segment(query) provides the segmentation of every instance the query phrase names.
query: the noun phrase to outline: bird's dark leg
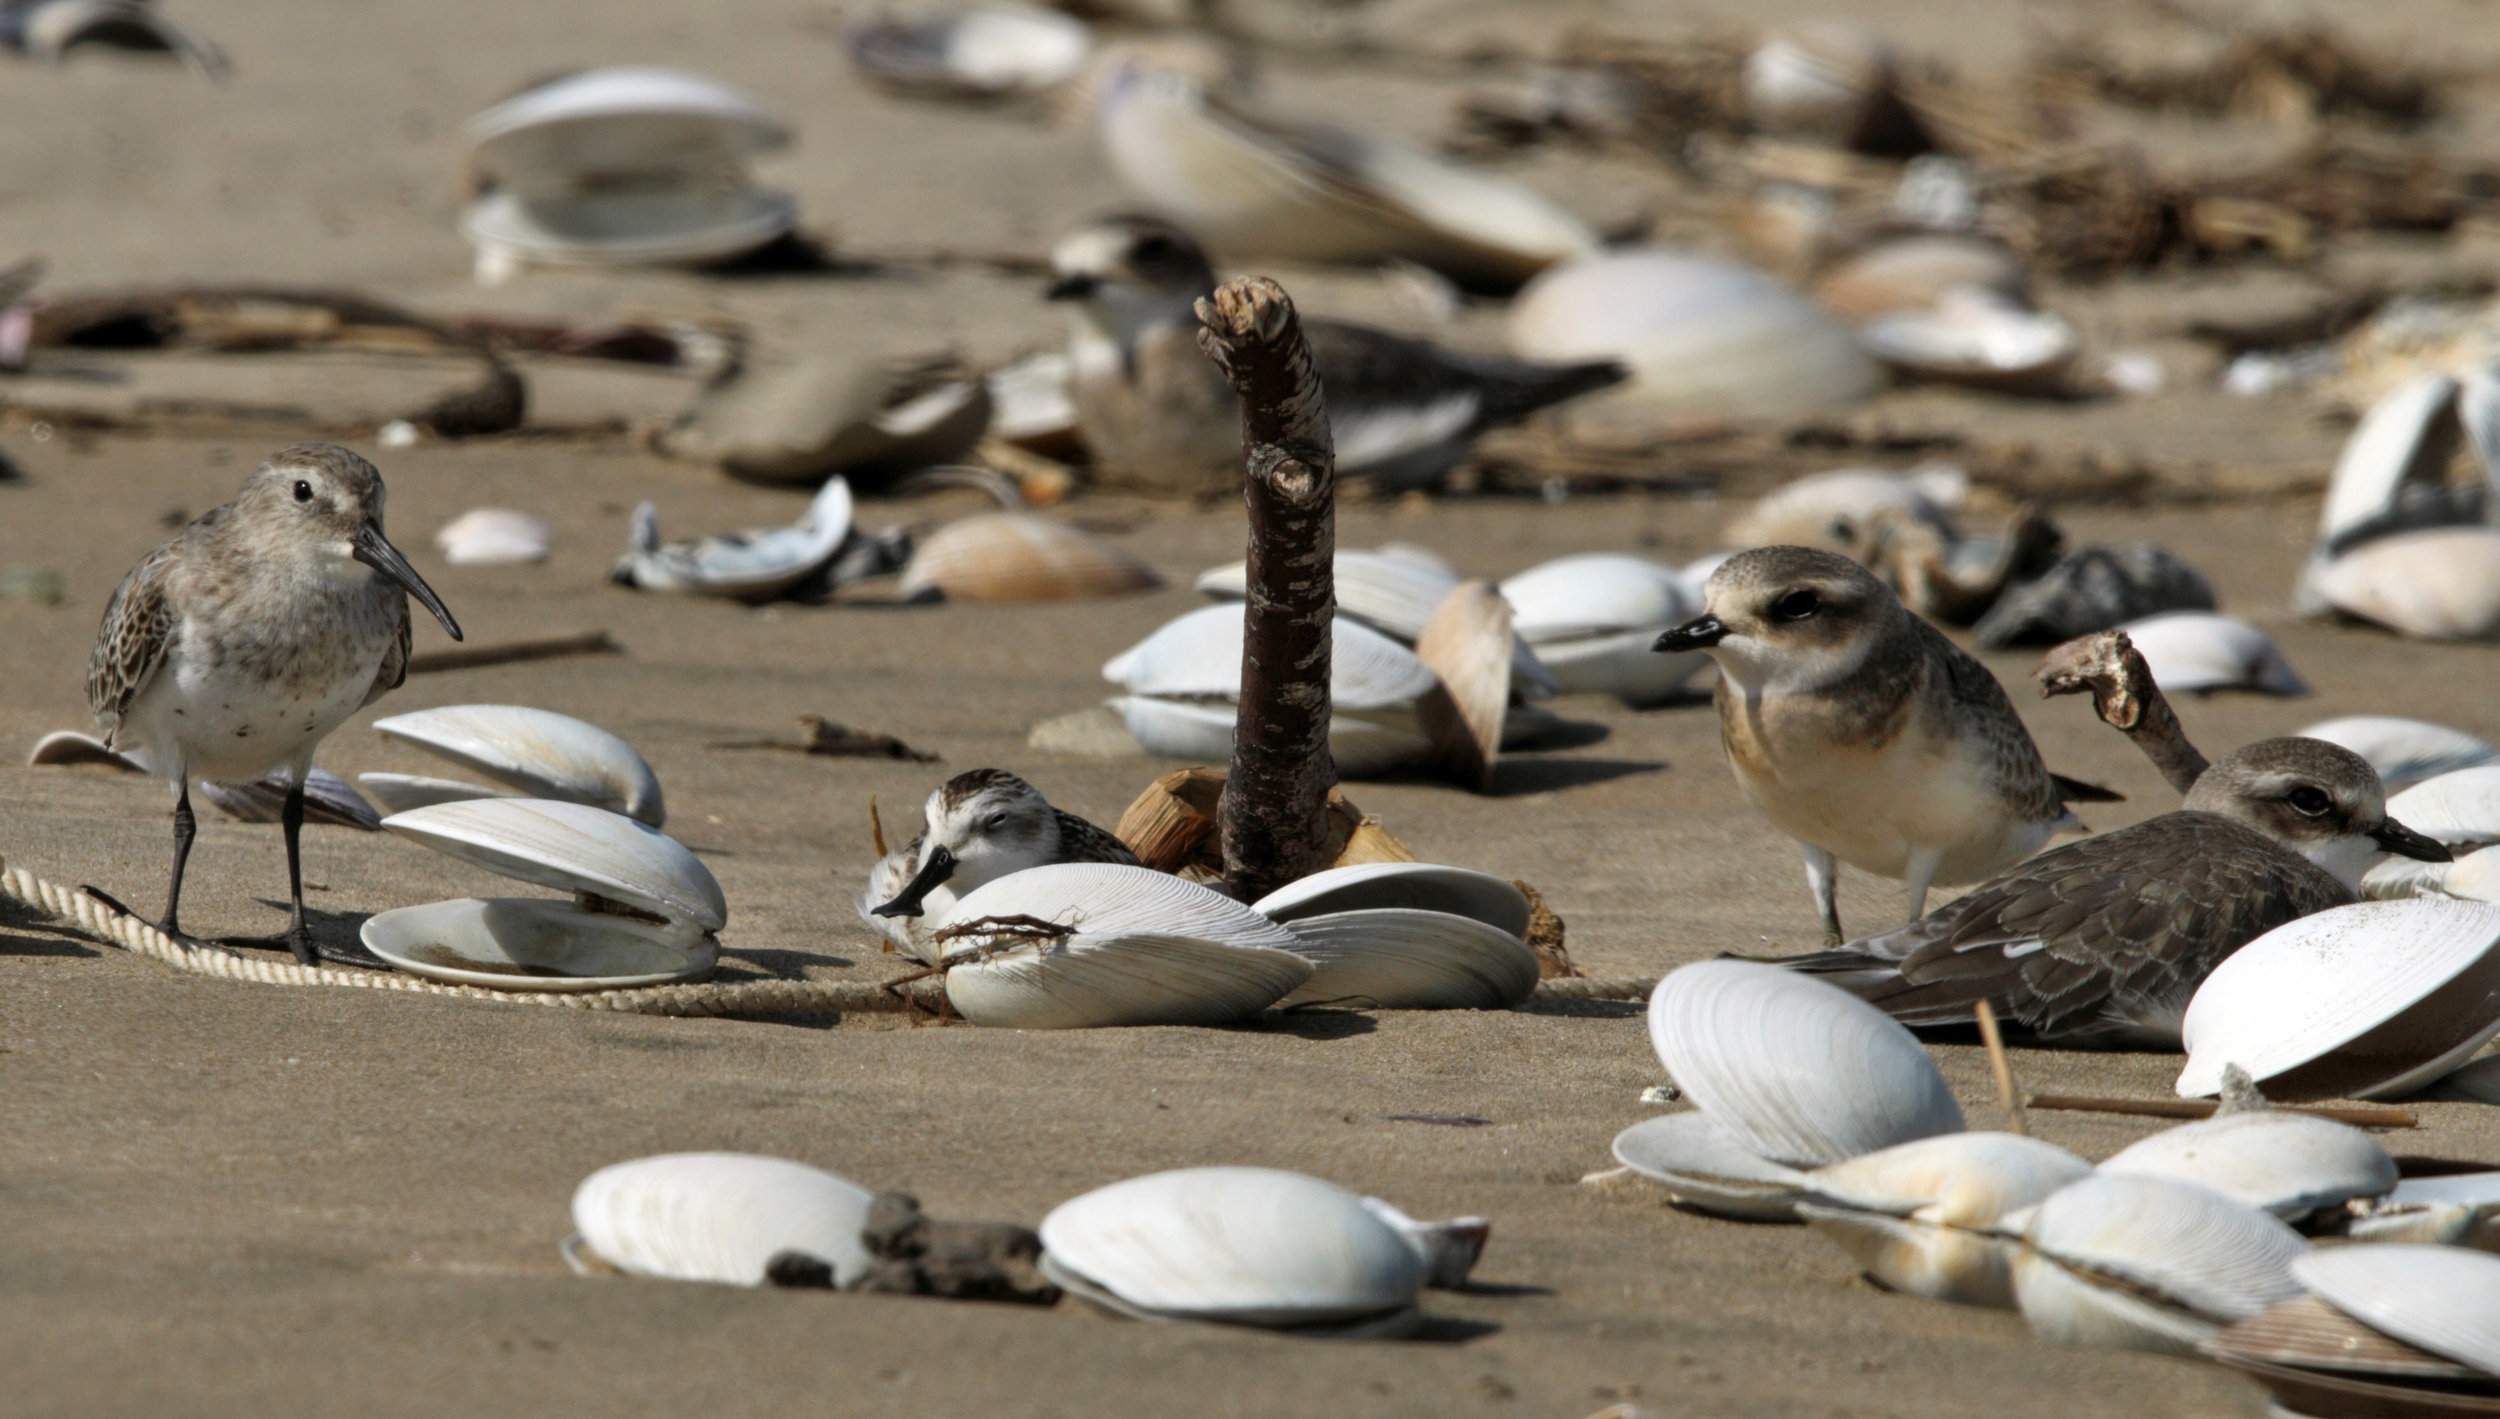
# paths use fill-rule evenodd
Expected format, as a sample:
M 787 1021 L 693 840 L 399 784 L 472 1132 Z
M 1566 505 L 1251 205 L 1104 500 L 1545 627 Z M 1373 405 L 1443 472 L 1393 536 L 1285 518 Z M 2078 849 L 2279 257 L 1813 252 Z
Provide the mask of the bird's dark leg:
M 164 916 L 159 929 L 176 940 L 186 940 L 178 923 L 179 902 L 189 856 L 196 834 L 196 821 L 189 801 L 187 775 L 180 784 L 174 815 L 175 848 Z
M 281 817 L 289 873 L 292 914 L 289 929 L 270 936 L 223 938 L 228 944 L 290 949 L 298 964 L 312 966 L 325 958 L 346 963 L 386 969 L 386 964 L 360 951 L 334 951 L 317 947 L 311 938 L 306 915 L 301 872 L 300 839 L 305 813 L 305 788 L 300 776 L 284 801 Z

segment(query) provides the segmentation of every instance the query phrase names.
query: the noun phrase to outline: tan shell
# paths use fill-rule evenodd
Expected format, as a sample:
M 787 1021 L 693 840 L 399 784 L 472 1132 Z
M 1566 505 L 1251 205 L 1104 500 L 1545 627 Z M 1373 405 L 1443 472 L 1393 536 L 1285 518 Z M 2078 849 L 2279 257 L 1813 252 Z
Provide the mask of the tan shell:
M 1487 787 L 1502 744 L 1511 683 L 1512 610 L 1491 582 L 1479 579 L 1461 583 L 1445 596 L 1417 640 L 1416 655 L 1440 677 L 1442 693 L 1428 694 L 1419 704 L 1419 716 L 1434 744 L 1433 765 L 1476 792 Z
M 2029 279 L 2020 258 L 2001 243 L 1966 235 L 1920 234 L 1876 244 L 1838 263 L 1815 284 L 1812 295 L 1826 310 L 1855 324 L 1896 311 L 1928 309 L 1949 290 L 1959 287 L 1983 287 L 2020 300 L 2026 293 Z
M 979 602 L 1029 602 L 1109 596 L 1158 587 L 1162 578 L 1129 553 L 1092 534 L 1054 520 L 1028 513 L 998 512 L 966 518 L 940 529 L 920 546 L 902 577 L 900 592 L 908 599 L 936 593 L 952 600 Z

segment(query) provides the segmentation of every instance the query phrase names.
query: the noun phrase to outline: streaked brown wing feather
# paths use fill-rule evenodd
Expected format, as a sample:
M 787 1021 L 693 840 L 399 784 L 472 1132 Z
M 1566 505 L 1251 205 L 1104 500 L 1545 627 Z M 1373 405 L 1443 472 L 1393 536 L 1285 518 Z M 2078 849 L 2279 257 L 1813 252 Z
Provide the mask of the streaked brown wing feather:
M 2001 684 L 1986 667 L 1923 619 L 1910 618 L 1929 649 L 1928 663 L 1942 667 L 1942 675 L 1929 678 L 1926 692 L 1945 701 L 1930 707 L 1940 721 L 1963 720 L 1981 734 L 2001 793 L 2031 822 L 2051 822 L 2064 816 L 2064 798 Z
M 1116 836 L 1073 814 L 1053 809 L 1058 814 L 1062 860 L 1074 862 L 1101 862 L 1128 865 L 1141 865 L 1133 852 Z
M 397 598 L 397 620 L 396 633 L 379 666 L 375 680 L 361 704 L 369 705 L 404 682 L 412 647 L 412 620 L 407 598 Z
M 92 712 L 111 743 L 134 701 L 143 693 L 163 663 L 176 630 L 176 617 L 166 593 L 166 581 L 177 560 L 178 542 L 170 542 L 145 555 L 122 580 L 108 604 L 90 660 L 86 689 Z

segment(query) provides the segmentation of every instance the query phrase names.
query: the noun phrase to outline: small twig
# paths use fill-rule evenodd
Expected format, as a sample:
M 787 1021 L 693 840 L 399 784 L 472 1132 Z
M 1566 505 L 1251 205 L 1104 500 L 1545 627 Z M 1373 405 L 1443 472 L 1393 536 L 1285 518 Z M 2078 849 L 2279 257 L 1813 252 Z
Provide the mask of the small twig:
M 2028 1136 L 2027 1121 L 1992 1005 L 1987 999 L 1975 1001 L 1975 1014 L 1997 1085 L 2001 1104 L 2007 1112 L 2010 1131 L 2019 1136 Z
M 410 675 L 588 654 L 623 653 L 624 647 L 605 629 L 556 637 L 465 646 L 410 655 L 406 669 Z
M 2196 1099 L 2144 1099 L 2054 1094 L 2032 1094 L 2027 1101 L 2030 1108 L 2108 1113 L 2148 1117 L 2195 1120 L 2212 1117 L 2219 1107 L 2217 1101 Z M 2360 1127 L 2407 1128 L 2418 1127 L 2418 1116 L 2410 1109 L 2361 1105 L 2347 1106 L 2299 1106 L 2273 1105 L 2281 1111 L 2303 1113 Z
M 869 800 L 868 810 L 871 821 L 873 847 L 880 860 L 889 854 L 879 814 L 876 796 L 872 793 Z

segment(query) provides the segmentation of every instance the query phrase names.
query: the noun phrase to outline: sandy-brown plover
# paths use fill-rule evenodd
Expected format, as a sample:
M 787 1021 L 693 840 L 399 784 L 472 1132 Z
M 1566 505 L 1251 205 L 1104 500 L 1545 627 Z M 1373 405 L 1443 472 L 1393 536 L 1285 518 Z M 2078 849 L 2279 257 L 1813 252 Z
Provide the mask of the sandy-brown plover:
M 872 870 L 868 891 L 857 903 L 864 919 L 907 955 L 921 955 L 926 947 L 914 929 L 919 918 L 933 911 L 940 913 L 957 898 L 994 879 L 1031 867 L 1070 862 L 1107 862 L 1137 866 L 1135 854 L 1115 836 L 1080 817 L 1055 808 L 1029 782 L 1005 770 L 985 767 L 954 776 L 931 793 L 925 805 L 925 828 L 906 845 L 889 853 Z
M 1223 483 L 1238 476 L 1240 457 L 1239 399 L 1196 343 L 1195 304 L 1217 284 L 1208 257 L 1188 232 L 1151 216 L 1119 216 L 1080 228 L 1054 246 L 1049 298 L 1074 304 L 1071 354 L 1079 428 L 1093 454 L 1118 476 L 1167 484 Z M 1558 367 L 1466 353 L 1359 325 L 1307 319 L 1302 323 L 1325 391 L 1339 476 L 1369 476 L 1390 487 L 1435 483 L 1465 457 L 1474 439 L 1487 429 L 1518 421 L 1539 409 L 1621 381 L 1626 372 L 1611 361 Z
M 1830 552 L 1783 545 L 1749 550 L 1723 562 L 1706 583 L 1706 614 L 1660 636 L 1656 650 L 1708 650 L 1720 670 L 1716 699 L 1725 749 L 1742 790 L 1775 826 L 1802 844 L 1827 946 L 1839 946 L 1835 860 L 1905 882 L 1910 920 L 1920 917 L 1929 886 L 1976 881 L 2038 850 L 2055 829 L 2073 824 L 2065 803 L 2115 795 L 2050 774 L 2005 693 L 1986 668 L 1904 607 L 1892 591 L 1857 563 Z
M 318 743 L 357 710 L 402 682 L 412 641 L 408 595 L 420 599 L 456 641 L 462 633 L 441 601 L 383 534 L 384 487 L 377 469 L 350 449 L 308 442 L 279 451 L 251 476 L 236 499 L 197 518 L 181 535 L 144 556 L 119 585 L 106 610 L 87 676 L 89 702 L 111 745 L 143 751 L 150 769 L 175 789 L 175 849 L 162 930 L 177 938 L 184 871 L 195 830 L 188 789 L 195 777 L 244 783 L 279 769 L 293 782 L 282 812 L 293 912 L 289 930 L 261 944 L 286 944 L 305 965 L 318 958 L 305 920 L 300 859 L 304 777 Z

